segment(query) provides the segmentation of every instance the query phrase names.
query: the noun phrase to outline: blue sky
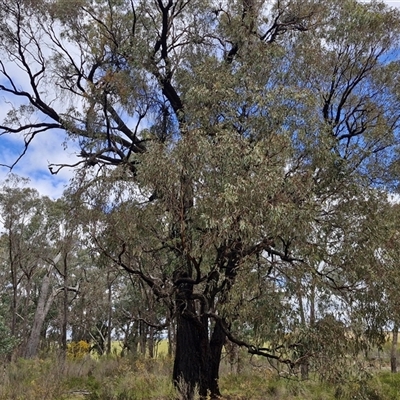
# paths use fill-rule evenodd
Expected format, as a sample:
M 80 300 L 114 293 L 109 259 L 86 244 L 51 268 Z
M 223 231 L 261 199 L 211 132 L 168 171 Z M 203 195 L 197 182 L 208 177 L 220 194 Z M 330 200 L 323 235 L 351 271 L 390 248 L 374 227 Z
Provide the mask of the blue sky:
M 46 195 L 52 198 L 57 198 L 61 196 L 63 191 L 69 180 L 73 175 L 73 170 L 66 168 L 62 170 L 56 175 L 52 175 L 47 166 L 52 163 L 59 164 L 72 164 L 77 162 L 77 156 L 78 148 L 72 142 L 65 149 L 65 135 L 59 131 L 53 131 L 51 132 L 44 132 L 32 142 L 27 152 L 14 168 L 12 172 L 23 177 L 30 179 L 30 186 L 36 188 L 42 195 Z M 0 164 L 4 164 L 11 165 L 18 157 L 21 150 L 22 138 L 14 135 L 0 136 Z M 0 120 L 3 120 L 9 108 L 4 97 L 0 98 Z M 6 179 L 9 169 L 4 167 L 0 167 L 0 181 Z M 391 6 L 400 8 L 400 1 L 385 0 L 385 2 Z M 17 77 L 17 81 L 23 86 L 24 77 Z
M 65 149 L 62 143 L 66 136 L 57 132 L 47 132 L 42 134 L 37 139 L 32 142 L 27 152 L 15 166 L 12 171 L 15 174 L 30 179 L 30 186 L 34 187 L 42 194 L 54 198 L 60 197 L 68 181 L 73 176 L 73 171 L 67 168 L 61 171 L 56 175 L 52 175 L 47 167 L 51 163 L 63 163 L 70 164 L 75 162 L 77 149 L 75 149 L 71 146 Z M 16 160 L 23 149 L 21 138 L 13 138 L 9 135 L 0 137 L 0 163 L 10 165 Z M 5 179 L 10 170 L 4 167 L 0 167 L 0 181 Z

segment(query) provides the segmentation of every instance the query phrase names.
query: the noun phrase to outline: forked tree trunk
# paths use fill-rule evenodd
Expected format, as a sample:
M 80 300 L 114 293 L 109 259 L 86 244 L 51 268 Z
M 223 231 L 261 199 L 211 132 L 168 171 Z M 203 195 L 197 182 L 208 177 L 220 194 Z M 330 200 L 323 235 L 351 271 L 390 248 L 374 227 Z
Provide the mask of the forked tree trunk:
M 203 305 L 197 309 L 193 295 L 193 283 L 189 282 L 192 275 L 192 268 L 195 263 L 192 259 L 185 272 L 176 270 L 176 277 L 182 278 L 183 282 L 179 284 L 176 292 L 177 324 L 175 343 L 176 343 L 173 373 L 173 381 L 185 400 L 192 400 L 197 389 L 202 400 L 208 398 L 215 399 L 219 396 L 218 379 L 218 373 L 224 337 L 220 338 L 222 328 L 217 321 L 211 341 L 209 337 L 209 318 L 203 314 Z M 193 206 L 194 200 L 192 179 L 184 172 L 181 177 L 182 199 L 181 197 L 182 213 L 179 219 L 183 217 L 181 227 L 180 238 L 186 238 L 188 227 L 190 223 L 189 211 Z M 182 240 L 182 248 L 190 249 L 190 240 Z M 184 282 L 184 278 L 188 278 L 188 282 Z
M 188 288 L 189 285 L 180 285 L 185 287 L 180 289 L 177 295 L 177 302 L 179 309 L 177 317 L 176 346 L 173 374 L 173 380 L 180 393 L 185 400 L 192 400 L 197 390 L 202 399 L 208 398 L 215 399 L 220 395 L 218 384 L 219 371 L 219 367 L 225 336 L 219 321 L 215 325 L 214 330 L 210 342 L 208 332 L 208 318 L 197 316 L 194 301 L 190 299 L 192 288 Z

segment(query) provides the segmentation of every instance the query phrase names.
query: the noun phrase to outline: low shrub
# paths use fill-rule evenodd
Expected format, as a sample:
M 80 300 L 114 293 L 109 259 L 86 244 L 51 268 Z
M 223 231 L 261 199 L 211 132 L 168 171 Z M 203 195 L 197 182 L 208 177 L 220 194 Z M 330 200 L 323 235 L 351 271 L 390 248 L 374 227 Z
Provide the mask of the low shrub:
M 76 342 L 74 342 L 74 341 L 67 344 L 67 358 L 71 360 L 79 360 L 85 357 L 90 353 L 90 349 L 91 347 L 89 343 L 83 340 L 80 341 Z

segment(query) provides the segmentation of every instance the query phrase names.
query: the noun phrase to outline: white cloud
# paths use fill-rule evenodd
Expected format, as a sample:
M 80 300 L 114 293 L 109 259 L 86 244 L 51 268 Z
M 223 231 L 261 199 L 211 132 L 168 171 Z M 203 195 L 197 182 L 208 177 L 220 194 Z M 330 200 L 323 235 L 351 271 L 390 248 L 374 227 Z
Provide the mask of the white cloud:
M 76 163 L 79 159 L 77 156 L 78 148 L 72 143 L 65 149 L 63 143 L 66 137 L 61 132 L 53 131 L 51 132 L 44 132 L 39 135 L 33 140 L 26 153 L 14 167 L 12 172 L 22 177 L 29 177 L 30 181 L 30 186 L 35 188 L 42 194 L 54 198 L 60 197 L 66 185 L 73 175 L 73 170 L 70 168 L 64 168 L 56 175 L 52 175 L 48 168 L 49 164 L 71 164 Z M 19 150 L 22 149 L 23 141 L 20 136 L 17 141 L 14 136 L 12 140 L 3 140 L 3 144 L 0 148 L 0 163 L 9 165 L 13 164 L 19 156 Z M 10 170 L 5 167 L 0 167 L 0 181 L 5 180 Z
M 394 0 L 385 0 L 384 2 L 390 6 L 393 7 L 400 8 L 400 1 Z M 368 2 L 371 0 L 367 1 L 369 0 L 362 0 L 362 2 Z

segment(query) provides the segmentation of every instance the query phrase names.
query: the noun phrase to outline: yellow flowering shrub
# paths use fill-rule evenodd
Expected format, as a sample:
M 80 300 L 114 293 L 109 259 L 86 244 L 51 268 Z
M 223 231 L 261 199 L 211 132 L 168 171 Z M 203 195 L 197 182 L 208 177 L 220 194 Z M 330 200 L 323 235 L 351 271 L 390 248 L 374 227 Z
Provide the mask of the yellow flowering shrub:
M 67 358 L 71 360 L 79 360 L 86 356 L 88 354 L 89 354 L 90 349 L 90 345 L 87 341 L 81 340 L 81 341 L 68 343 L 67 348 Z

